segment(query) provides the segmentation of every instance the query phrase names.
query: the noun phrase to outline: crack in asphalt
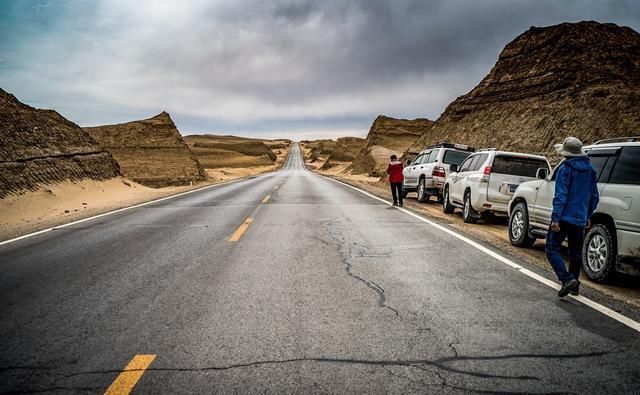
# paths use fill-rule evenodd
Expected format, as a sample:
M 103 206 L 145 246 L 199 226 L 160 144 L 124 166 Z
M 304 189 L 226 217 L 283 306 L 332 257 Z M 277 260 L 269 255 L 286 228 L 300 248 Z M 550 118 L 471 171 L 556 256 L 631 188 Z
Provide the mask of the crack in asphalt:
M 335 247 L 345 268 L 345 271 L 347 275 L 364 284 L 370 289 L 376 293 L 378 298 L 378 306 L 389 310 L 395 314 L 401 321 L 403 319 L 398 310 L 386 304 L 387 298 L 385 291 L 381 286 L 372 280 L 370 280 L 353 273 L 353 265 L 352 261 L 353 257 L 389 256 L 390 252 L 379 255 L 364 255 L 369 253 L 369 247 L 355 242 L 351 244 L 361 248 L 357 251 L 353 251 L 346 239 L 333 225 L 341 219 L 335 218 L 324 222 L 327 234 L 332 238 L 333 242 L 319 238 L 323 244 Z
M 444 373 L 454 373 L 483 378 L 492 378 L 510 380 L 530 380 L 541 381 L 539 377 L 526 375 L 514 376 L 498 375 L 486 373 L 481 373 L 459 369 L 445 364 L 460 361 L 480 361 L 519 359 L 572 359 L 597 357 L 609 354 L 611 351 L 574 354 L 512 354 L 492 356 L 471 356 L 445 357 L 432 360 L 428 359 L 402 360 L 376 360 L 352 358 L 322 357 L 306 357 L 277 360 L 266 360 L 216 366 L 209 366 L 197 368 L 171 367 L 150 367 L 146 369 L 132 369 L 127 371 L 166 372 L 193 372 L 224 371 L 233 369 L 306 362 L 349 364 L 387 367 L 394 366 L 417 369 L 425 372 L 434 374 L 442 380 L 441 385 L 461 390 L 472 391 L 480 393 L 503 393 L 496 391 L 486 391 L 450 386 Z M 49 372 L 44 374 L 59 376 L 54 380 L 54 386 L 46 389 L 36 389 L 0 392 L 0 394 L 38 392 L 43 392 L 70 389 L 86 389 L 78 387 L 68 387 L 58 386 L 57 382 L 62 380 L 80 376 L 112 374 L 124 372 L 119 369 L 87 371 L 66 374 L 55 372 Z M 39 370 L 48 369 L 48 367 L 35 366 L 33 367 L 25 366 L 5 367 L 0 367 L 0 371 L 21 370 Z M 100 388 L 87 388 L 87 390 L 95 390 Z

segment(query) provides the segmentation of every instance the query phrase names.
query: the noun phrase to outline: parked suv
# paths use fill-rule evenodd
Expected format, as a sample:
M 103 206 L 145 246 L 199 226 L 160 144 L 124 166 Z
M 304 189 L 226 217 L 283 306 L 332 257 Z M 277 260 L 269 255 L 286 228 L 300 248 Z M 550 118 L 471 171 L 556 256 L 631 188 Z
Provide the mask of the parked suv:
M 584 148 L 591 160 L 591 164 L 596 171 L 600 196 L 600 201 L 591 219 L 591 226 L 586 234 L 583 251 L 583 267 L 588 277 L 595 281 L 604 281 L 616 271 L 636 276 L 640 275 L 638 260 L 640 256 L 640 137 L 603 140 Z M 538 175 L 540 179 L 522 184 L 517 190 L 509 206 L 510 217 L 509 226 L 509 237 L 512 244 L 517 246 L 530 247 L 534 243 L 536 238 L 544 238 L 550 225 L 555 187 L 555 171 L 550 176 L 541 171 Z
M 441 197 L 443 186 L 450 169 L 450 165 L 460 165 L 475 149 L 467 145 L 442 142 L 433 145 L 425 149 L 418 155 L 412 164 L 409 160 L 403 171 L 404 179 L 403 187 L 405 196 L 410 192 L 417 192 L 417 197 L 419 202 L 428 202 L 431 196 Z
M 508 204 L 513 194 L 521 183 L 535 179 L 538 168 L 545 168 L 549 173 L 550 165 L 544 156 L 485 149 L 470 156 L 459 166 L 451 165 L 451 173 L 447 178 L 444 186 L 443 209 L 444 213 L 453 213 L 456 207 L 463 209 L 463 220 L 468 223 L 474 223 L 484 214 L 492 213 L 506 216 L 508 212 Z

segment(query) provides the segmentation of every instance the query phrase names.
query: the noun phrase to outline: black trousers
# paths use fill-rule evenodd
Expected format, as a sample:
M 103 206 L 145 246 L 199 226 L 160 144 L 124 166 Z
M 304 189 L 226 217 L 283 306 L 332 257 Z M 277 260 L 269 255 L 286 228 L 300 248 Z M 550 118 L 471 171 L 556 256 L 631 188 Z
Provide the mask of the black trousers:
M 394 203 L 398 203 L 402 205 L 403 203 L 403 184 L 402 182 L 399 182 L 395 183 L 390 183 Z

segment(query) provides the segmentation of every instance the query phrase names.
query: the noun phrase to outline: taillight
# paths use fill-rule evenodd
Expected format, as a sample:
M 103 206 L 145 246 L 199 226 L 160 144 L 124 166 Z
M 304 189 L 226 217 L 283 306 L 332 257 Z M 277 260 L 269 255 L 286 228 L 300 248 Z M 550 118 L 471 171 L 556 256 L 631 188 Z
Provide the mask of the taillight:
M 486 175 L 490 175 L 492 170 L 491 166 L 486 166 L 484 170 L 484 174 Z
M 432 176 L 439 177 L 446 177 L 445 169 L 443 167 L 437 166 L 433 168 L 432 175 Z

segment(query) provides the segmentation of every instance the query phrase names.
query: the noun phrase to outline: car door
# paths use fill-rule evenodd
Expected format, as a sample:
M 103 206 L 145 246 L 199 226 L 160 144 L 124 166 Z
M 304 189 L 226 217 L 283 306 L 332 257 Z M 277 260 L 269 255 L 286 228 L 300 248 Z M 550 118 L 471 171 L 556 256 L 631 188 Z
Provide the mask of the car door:
M 609 178 L 606 177 L 609 164 L 613 160 L 609 159 L 601 177 L 607 183 L 603 182 L 599 204 L 597 210 L 612 217 L 615 223 L 618 253 L 623 256 L 640 256 L 637 242 L 640 231 L 640 147 L 623 147 L 616 160 Z
M 555 182 L 558 166 L 553 170 L 553 174 L 538 187 L 535 203 L 531 206 L 532 217 L 531 221 L 536 224 L 545 228 L 550 225 L 553 208 L 553 200 L 555 192 Z M 596 170 L 599 191 L 601 192 L 615 159 L 618 149 L 597 150 L 597 149 L 589 152 L 592 167 Z
M 471 155 L 461 164 L 459 170 L 455 173 L 451 173 L 451 179 L 450 194 L 450 198 L 452 201 L 461 202 L 462 200 L 461 194 L 463 190 L 462 182 L 463 178 L 468 171 L 471 163 L 477 156 L 475 155 Z
M 405 186 L 408 187 L 414 188 L 416 185 L 417 176 L 416 175 L 417 171 L 417 167 L 421 160 L 423 159 L 424 155 L 418 155 L 413 163 L 407 167 L 404 173 L 405 180 L 404 181 Z
M 417 185 L 421 175 L 424 173 L 424 169 L 432 151 L 427 151 L 423 153 L 420 163 L 418 163 L 414 172 L 416 187 Z

